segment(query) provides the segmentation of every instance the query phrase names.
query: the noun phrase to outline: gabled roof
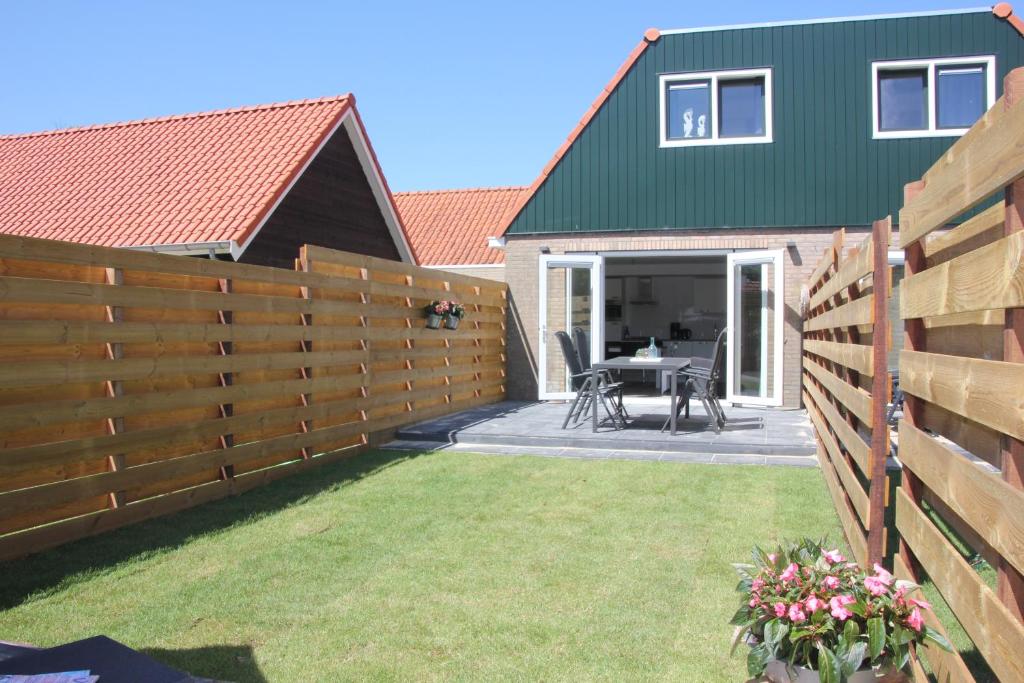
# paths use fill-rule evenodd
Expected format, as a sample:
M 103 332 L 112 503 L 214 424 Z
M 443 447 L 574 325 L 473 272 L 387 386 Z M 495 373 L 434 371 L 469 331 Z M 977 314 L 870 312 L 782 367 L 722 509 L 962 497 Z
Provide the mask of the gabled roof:
M 709 32 L 813 24 L 921 17 L 989 12 L 1006 21 L 1024 36 L 1024 21 L 1014 14 L 1012 7 L 1009 3 L 1000 3 L 992 7 L 872 15 L 785 21 L 664 30 L 650 28 L 645 31 L 643 38 L 634 48 L 608 83 L 602 90 L 529 188 L 509 210 L 502 219 L 498 234 L 504 235 L 508 229 L 589 124 L 593 118 L 647 49 L 665 35 Z
M 365 158 L 364 169 L 401 254 L 409 256 L 397 211 L 355 109 L 355 97 L 347 95 L 26 134 L 0 136 L 0 233 L 122 247 L 206 246 L 238 257 L 318 151 L 334 132 L 345 128 L 361 158 Z
M 419 265 L 429 266 L 498 264 L 504 262 L 504 251 L 488 246 L 488 238 L 500 235 L 505 228 L 501 221 L 511 207 L 527 194 L 529 187 L 498 187 L 471 189 L 396 193 L 395 198 Z

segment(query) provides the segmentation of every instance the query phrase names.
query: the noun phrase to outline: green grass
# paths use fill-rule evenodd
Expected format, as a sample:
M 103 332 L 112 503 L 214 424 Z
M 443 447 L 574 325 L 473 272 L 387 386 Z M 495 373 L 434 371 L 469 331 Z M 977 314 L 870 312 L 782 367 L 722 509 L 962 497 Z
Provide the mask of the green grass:
M 652 462 L 596 461 L 435 453 L 413 457 L 379 451 L 278 482 L 248 494 L 88 540 L 0 568 L 0 637 L 48 645 L 103 633 L 197 675 L 240 681 L 373 680 L 605 680 L 744 681 L 744 657 L 729 657 L 730 618 L 737 605 L 731 561 L 746 561 L 751 544 L 804 535 L 840 537 L 838 524 L 818 469 L 691 465 Z

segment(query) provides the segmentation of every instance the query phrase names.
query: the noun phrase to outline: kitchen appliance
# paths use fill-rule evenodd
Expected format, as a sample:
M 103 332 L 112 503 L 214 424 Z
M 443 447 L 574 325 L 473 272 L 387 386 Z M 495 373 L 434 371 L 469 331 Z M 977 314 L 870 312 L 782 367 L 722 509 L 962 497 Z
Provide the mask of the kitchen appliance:
M 673 340 L 689 340 L 692 335 L 691 329 L 682 327 L 679 322 L 670 322 L 670 338 Z

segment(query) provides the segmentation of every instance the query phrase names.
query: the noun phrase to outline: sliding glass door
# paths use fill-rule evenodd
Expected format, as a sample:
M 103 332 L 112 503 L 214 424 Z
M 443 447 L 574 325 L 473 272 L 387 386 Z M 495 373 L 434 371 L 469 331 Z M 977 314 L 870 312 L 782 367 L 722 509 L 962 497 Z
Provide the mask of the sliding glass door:
M 762 405 L 782 405 L 783 314 L 783 250 L 767 250 L 728 254 L 727 297 L 727 322 L 729 329 L 726 362 L 727 400 L 734 403 Z
M 539 282 L 539 349 L 538 367 L 540 399 L 562 399 L 574 396 L 561 346 L 555 335 L 557 331 L 566 331 L 571 337 L 573 328 L 579 327 L 585 331 L 591 359 L 601 359 L 603 355 L 603 336 L 604 280 L 603 257 L 594 255 L 546 255 L 540 255 Z

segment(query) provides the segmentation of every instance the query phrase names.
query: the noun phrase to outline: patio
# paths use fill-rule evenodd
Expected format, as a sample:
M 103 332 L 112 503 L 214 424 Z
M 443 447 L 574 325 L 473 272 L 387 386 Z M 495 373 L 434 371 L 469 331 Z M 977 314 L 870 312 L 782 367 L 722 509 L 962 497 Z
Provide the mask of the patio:
M 627 398 L 626 405 L 630 415 L 627 428 L 617 430 L 607 425 L 592 433 L 590 420 L 584 420 L 563 430 L 561 425 L 569 406 L 560 402 L 501 402 L 435 418 L 400 429 L 389 448 L 471 450 L 481 452 L 523 452 L 526 447 L 533 454 L 584 457 L 663 460 L 715 463 L 815 465 L 815 448 L 812 428 L 805 411 L 736 407 L 726 408 L 728 422 L 720 434 L 714 433 L 699 402 L 691 402 L 691 419 L 680 420 L 678 433 L 674 436 L 660 430 L 668 411 L 667 398 Z

